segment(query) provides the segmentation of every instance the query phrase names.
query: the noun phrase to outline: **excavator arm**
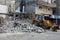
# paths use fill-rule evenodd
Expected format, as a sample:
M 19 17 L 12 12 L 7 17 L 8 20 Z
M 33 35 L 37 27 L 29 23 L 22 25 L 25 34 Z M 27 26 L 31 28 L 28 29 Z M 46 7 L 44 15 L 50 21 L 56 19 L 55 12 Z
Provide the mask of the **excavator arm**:
M 31 18 L 31 19 L 33 23 L 33 24 L 37 25 L 41 22 L 40 21 L 35 19 L 34 15 L 31 13 L 27 13 L 26 15 Z

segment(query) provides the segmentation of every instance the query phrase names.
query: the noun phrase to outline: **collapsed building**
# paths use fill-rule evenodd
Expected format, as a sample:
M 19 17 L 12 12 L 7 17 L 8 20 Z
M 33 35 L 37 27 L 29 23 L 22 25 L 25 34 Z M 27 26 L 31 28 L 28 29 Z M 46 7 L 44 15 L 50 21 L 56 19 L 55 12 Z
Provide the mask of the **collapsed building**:
M 37 27 L 39 25 L 40 26 L 40 24 L 44 26 L 47 27 L 47 26 L 51 28 L 53 27 L 53 24 L 50 22 L 50 20 L 44 20 L 44 17 L 45 15 L 48 15 L 48 16 L 53 14 L 53 8 L 55 8 L 56 7 L 55 0 L 9 0 L 9 3 L 7 2 L 7 0 L 5 0 L 4 2 L 2 0 L 3 4 L 1 4 L 2 7 L 4 5 L 4 7 L 3 8 L 7 8 L 5 9 L 5 13 L 4 10 L 1 11 L 0 14 L 2 14 L 0 15 L 1 16 L 1 15 L 5 15 L 3 17 L 5 17 L 4 19 L 5 21 L 4 22 L 5 22 L 4 26 L 2 27 L 3 30 L 5 30 L 5 31 L 8 30 L 8 32 L 11 32 L 11 31 L 22 31 L 20 30 L 21 28 L 20 27 L 24 28 L 24 30 L 28 30 L 28 31 L 31 31 L 34 30 L 37 31 L 39 29 L 40 30 L 40 27 Z M 3 29 L 3 28 L 6 28 L 6 29 Z M 3 14 L 2 12 L 4 12 Z M 24 18 L 26 18 L 25 20 Z M 27 18 L 29 18 L 28 20 Z M 26 25 L 28 25 L 27 27 Z M 35 24 L 35 25 L 32 24 Z M 24 27 L 21 27 L 24 26 Z M 11 15 L 11 14 L 13 14 Z M 38 15 L 36 16 L 36 15 Z M 42 15 L 44 15 L 42 16 Z M 12 19 L 14 19 L 12 20 Z M 30 22 L 28 23 L 28 22 Z M 32 25 L 30 26 L 30 25 Z M 36 26 L 34 27 L 34 26 Z M 18 14 L 18 15 L 17 14 Z M 5 17 L 6 16 L 6 17 Z M 44 24 L 44 25 L 43 24 Z M 6 26 L 6 27 L 5 26 Z M 44 27 L 43 27 L 44 28 Z M 22 29 L 23 30 L 23 29 Z

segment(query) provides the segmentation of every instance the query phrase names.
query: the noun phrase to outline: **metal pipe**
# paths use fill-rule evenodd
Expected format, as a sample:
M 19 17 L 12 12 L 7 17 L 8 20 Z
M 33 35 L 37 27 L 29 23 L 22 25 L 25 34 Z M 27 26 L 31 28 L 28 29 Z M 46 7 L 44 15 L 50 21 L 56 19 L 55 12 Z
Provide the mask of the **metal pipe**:
M 24 10 L 25 6 L 23 6 L 23 12 L 24 14 Z

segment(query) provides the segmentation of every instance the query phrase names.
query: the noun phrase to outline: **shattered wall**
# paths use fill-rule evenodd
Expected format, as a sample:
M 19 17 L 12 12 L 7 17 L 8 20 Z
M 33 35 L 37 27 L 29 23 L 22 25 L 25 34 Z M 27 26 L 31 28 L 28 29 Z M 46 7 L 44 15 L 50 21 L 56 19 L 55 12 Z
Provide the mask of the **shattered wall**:
M 47 14 L 52 15 L 52 10 L 53 12 L 52 8 L 47 9 L 49 8 L 42 6 L 44 7 L 39 6 L 35 6 L 35 14 L 40 14 L 38 15 L 43 14 Z

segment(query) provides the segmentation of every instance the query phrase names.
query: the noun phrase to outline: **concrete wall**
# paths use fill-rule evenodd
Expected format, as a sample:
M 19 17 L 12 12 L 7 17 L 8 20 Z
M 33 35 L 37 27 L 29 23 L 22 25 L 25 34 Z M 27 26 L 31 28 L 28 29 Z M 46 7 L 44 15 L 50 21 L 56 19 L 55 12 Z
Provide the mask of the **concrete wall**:
M 0 4 L 3 5 L 7 5 L 9 9 L 9 12 L 14 12 L 15 8 L 15 3 L 13 3 L 13 0 L 0 0 Z
M 0 5 L 0 13 L 8 13 L 8 6 L 4 5 Z
M 52 9 L 47 10 L 49 9 L 47 8 L 43 8 L 45 7 L 41 8 L 37 7 L 39 6 L 35 6 L 35 14 L 52 14 Z
M 11 0 L 0 0 L 0 4 L 2 5 L 6 5 L 10 4 Z
M 52 3 L 56 0 L 41 0 L 48 3 Z

